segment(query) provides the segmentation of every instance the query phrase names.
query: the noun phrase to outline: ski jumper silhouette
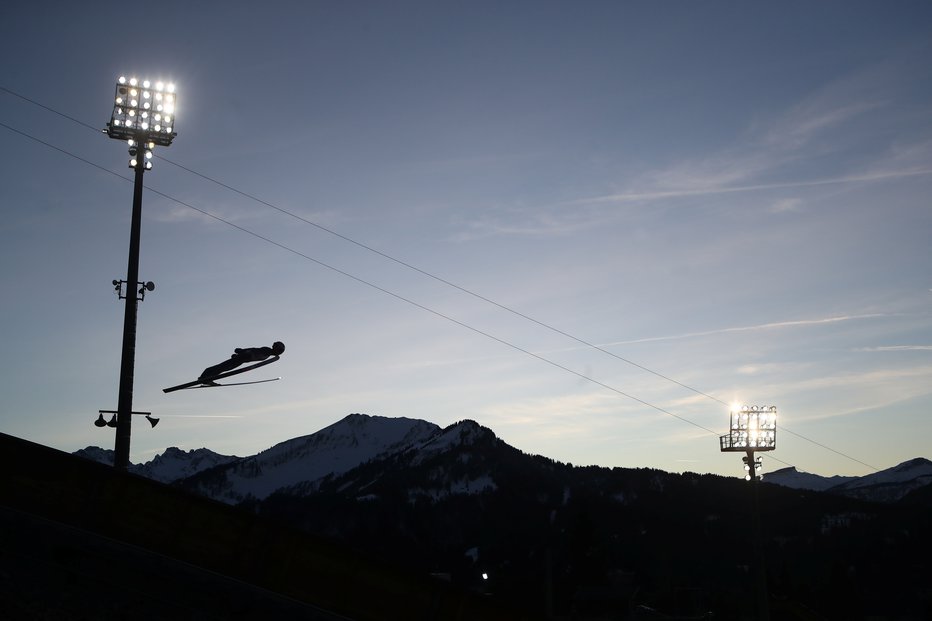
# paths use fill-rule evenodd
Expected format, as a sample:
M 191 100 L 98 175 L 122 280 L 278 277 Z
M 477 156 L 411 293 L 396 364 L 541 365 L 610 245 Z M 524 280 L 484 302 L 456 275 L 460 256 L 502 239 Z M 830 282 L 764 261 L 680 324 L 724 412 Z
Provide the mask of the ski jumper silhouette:
M 206 368 L 199 377 L 198 381 L 205 383 L 212 383 L 210 380 L 245 363 L 262 361 L 272 356 L 278 356 L 285 351 L 285 346 L 281 341 L 277 341 L 270 347 L 236 348 L 230 358 L 216 365 Z

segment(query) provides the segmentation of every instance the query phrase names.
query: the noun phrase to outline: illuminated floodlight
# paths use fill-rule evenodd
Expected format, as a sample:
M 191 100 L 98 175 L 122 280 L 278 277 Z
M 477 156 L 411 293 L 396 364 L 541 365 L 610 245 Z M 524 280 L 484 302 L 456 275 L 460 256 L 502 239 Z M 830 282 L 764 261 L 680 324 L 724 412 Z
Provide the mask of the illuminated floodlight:
M 172 118 L 174 114 L 176 101 L 175 85 L 160 81 L 138 80 L 138 78 L 121 76 L 116 83 L 113 111 L 106 130 L 109 137 L 122 140 L 150 141 L 161 146 L 169 146 L 176 135 Z M 150 112 L 153 108 L 161 114 L 166 115 L 163 122 L 153 123 L 149 120 Z
M 745 479 L 749 481 L 758 481 L 762 479 L 760 471 L 762 467 L 760 458 L 755 458 L 754 453 L 762 451 L 770 451 L 776 448 L 777 407 L 770 405 L 765 406 L 751 405 L 732 405 L 730 413 L 730 428 L 729 433 L 720 437 L 720 448 L 722 452 L 740 452 L 745 453 L 744 460 Z
M 739 407 L 732 406 L 730 417 L 730 433 L 720 437 L 720 447 L 723 452 L 751 452 L 776 450 L 777 406 L 743 405 Z

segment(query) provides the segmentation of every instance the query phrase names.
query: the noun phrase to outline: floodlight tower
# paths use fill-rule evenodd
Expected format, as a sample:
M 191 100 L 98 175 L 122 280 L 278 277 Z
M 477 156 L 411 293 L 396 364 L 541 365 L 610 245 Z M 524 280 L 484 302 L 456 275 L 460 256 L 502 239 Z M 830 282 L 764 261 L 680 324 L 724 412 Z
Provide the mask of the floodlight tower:
M 745 479 L 751 482 L 753 502 L 752 516 L 753 522 L 753 547 L 756 581 L 756 590 L 759 621 L 769 621 L 769 608 L 767 587 L 761 542 L 758 482 L 762 479 L 760 474 L 761 460 L 754 457 L 755 452 L 776 450 L 776 428 L 777 406 L 744 405 L 739 407 L 733 406 L 730 413 L 730 433 L 720 437 L 720 448 L 722 452 L 745 452 L 744 460 L 746 473 Z
M 758 451 L 768 451 L 775 450 L 776 444 L 776 428 L 777 406 L 742 405 L 733 407 L 730 413 L 730 433 L 720 437 L 720 447 L 722 452 L 745 452 L 746 456 L 743 459 L 747 473 L 746 480 L 754 482 L 760 480 L 761 476 L 758 472 L 761 467 L 760 459 L 755 460 L 754 453 Z
M 120 77 L 116 85 L 112 115 L 105 131 L 110 138 L 126 141 L 129 147 L 129 167 L 135 170 L 132 216 L 127 276 L 125 281 L 114 281 L 119 297 L 126 300 L 122 346 L 122 355 L 116 423 L 114 467 L 125 470 L 129 463 L 134 374 L 136 331 L 138 303 L 144 298 L 145 292 L 154 290 L 154 283 L 140 282 L 138 277 L 143 183 L 143 173 L 152 167 L 152 151 L 156 145 L 169 146 L 176 135 L 173 131 L 175 111 L 175 85 L 132 78 Z M 125 296 L 122 289 L 125 283 L 126 287 Z

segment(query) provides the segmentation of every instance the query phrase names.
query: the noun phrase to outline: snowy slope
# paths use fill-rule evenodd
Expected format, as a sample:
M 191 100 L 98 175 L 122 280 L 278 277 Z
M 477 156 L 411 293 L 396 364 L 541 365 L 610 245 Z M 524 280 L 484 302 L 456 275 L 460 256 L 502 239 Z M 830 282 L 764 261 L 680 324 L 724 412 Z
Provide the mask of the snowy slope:
M 398 451 L 383 453 L 379 458 L 334 478 L 322 480 L 318 489 L 310 490 L 304 485 L 283 489 L 283 493 L 294 496 L 302 496 L 314 491 L 365 501 L 378 499 L 384 496 L 392 498 L 407 497 L 410 502 L 439 500 L 450 496 L 483 494 L 499 489 L 496 480 L 505 459 L 501 459 L 504 453 L 519 452 L 497 438 L 492 431 L 471 420 L 464 420 L 438 431 L 429 437 L 423 438 Z
M 827 477 L 797 471 L 795 467 L 785 468 L 766 475 L 764 479 L 767 483 L 772 483 L 796 489 L 805 489 L 817 491 L 825 491 L 835 494 L 877 502 L 895 502 L 913 490 L 932 483 L 932 462 L 923 458 L 917 458 L 882 471 L 860 477 L 843 477 L 839 476 Z
M 415 452 L 410 461 L 411 465 L 418 465 L 435 456 L 448 451 L 453 447 L 474 445 L 481 440 L 496 437 L 492 431 L 471 420 L 465 420 L 454 424 L 425 439 L 412 445 L 411 450 Z
M 157 456 L 152 460 L 143 464 L 130 464 L 127 471 L 165 483 L 170 483 L 177 480 L 192 476 L 215 466 L 231 462 L 239 459 L 238 457 L 222 455 L 205 448 L 187 451 L 174 447 L 169 447 L 165 452 Z M 114 463 L 114 450 L 91 446 L 73 453 L 74 455 L 110 466 Z
M 253 456 L 242 458 L 220 455 L 207 449 L 185 451 L 172 447 L 146 464 L 130 465 L 130 471 L 165 483 L 176 483 L 193 492 L 232 504 L 252 498 L 263 499 L 277 491 L 299 496 L 316 492 L 328 477 L 338 477 L 374 460 L 392 457 L 391 463 L 382 464 L 355 482 L 362 486 L 374 485 L 386 473 L 386 469 L 411 471 L 414 478 L 421 477 L 408 491 L 409 495 L 436 498 L 451 494 L 479 493 L 497 488 L 500 463 L 483 463 L 490 445 L 500 442 L 492 431 L 466 419 L 444 429 L 428 421 L 353 414 L 313 434 L 285 441 Z M 916 458 L 884 471 L 862 477 L 826 477 L 799 471 L 792 466 L 765 475 L 765 482 L 792 488 L 827 492 L 877 502 L 895 502 L 917 488 L 932 484 L 932 461 Z M 114 451 L 90 446 L 74 454 L 112 466 Z M 412 473 L 436 462 L 426 473 Z M 361 486 L 357 491 L 362 496 L 371 493 Z
M 213 470 L 188 482 L 186 486 L 199 493 L 227 503 L 237 503 L 250 497 L 263 499 L 279 489 L 301 484 L 311 492 L 319 480 L 329 475 L 341 474 L 380 455 L 399 451 L 431 437 L 440 431 L 439 426 L 425 421 L 405 418 L 390 418 L 353 414 L 332 425 L 310 435 L 283 442 L 256 455 Z
M 205 448 L 187 451 L 182 450 L 176 447 L 169 447 L 166 451 L 145 464 L 133 467 L 132 471 L 143 476 L 166 483 L 189 477 L 216 466 L 233 462 L 241 459 L 235 456 L 221 455 Z
M 107 465 L 113 466 L 115 454 L 113 449 L 105 449 L 94 446 L 88 446 L 87 448 L 76 451 L 72 454 L 79 457 Z M 133 467 L 131 464 L 131 470 Z
M 419 497 L 429 498 L 435 501 L 450 495 L 469 495 L 495 491 L 498 487 L 493 470 L 487 461 L 492 455 L 488 448 L 500 442 L 492 431 L 471 420 L 464 420 L 447 427 L 434 436 L 411 447 L 399 464 L 410 473 L 422 465 L 433 464 L 427 471 L 422 473 L 425 477 L 406 491 L 412 501 Z
M 859 499 L 883 502 L 895 502 L 910 492 L 918 488 L 932 483 L 932 461 L 922 458 L 917 458 L 900 464 L 892 468 L 858 478 L 830 489 L 831 492 Z
M 857 479 L 857 477 L 848 477 L 836 475 L 831 477 L 827 477 L 799 471 L 794 467 L 789 467 L 765 474 L 763 481 L 795 489 L 803 489 L 817 491 L 824 491 L 837 486 Z
M 901 484 L 915 481 L 917 479 L 927 479 L 932 477 L 932 461 L 922 458 L 917 458 L 900 464 L 892 468 L 858 478 L 843 485 L 843 489 L 854 489 L 880 485 Z

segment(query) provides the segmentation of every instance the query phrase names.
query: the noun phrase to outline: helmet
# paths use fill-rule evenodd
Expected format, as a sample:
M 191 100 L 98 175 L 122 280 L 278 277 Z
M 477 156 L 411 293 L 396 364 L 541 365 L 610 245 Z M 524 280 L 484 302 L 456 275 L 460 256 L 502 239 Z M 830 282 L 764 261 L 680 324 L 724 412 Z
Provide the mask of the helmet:
M 285 346 L 281 341 L 277 341 L 272 344 L 272 349 L 275 355 L 278 355 L 284 352 Z

